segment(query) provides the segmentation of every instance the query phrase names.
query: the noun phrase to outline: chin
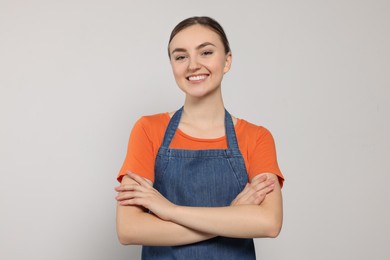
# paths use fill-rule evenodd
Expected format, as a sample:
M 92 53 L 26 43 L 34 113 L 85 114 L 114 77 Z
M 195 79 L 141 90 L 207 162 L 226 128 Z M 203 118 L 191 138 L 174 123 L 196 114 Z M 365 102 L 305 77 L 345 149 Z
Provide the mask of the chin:
M 213 89 L 215 90 L 199 91 L 184 91 L 187 97 L 195 98 L 198 99 L 206 97 L 209 97 L 213 95 L 217 95 L 217 89 Z
M 192 84 L 188 82 L 180 82 L 183 84 L 178 84 L 179 88 L 186 94 L 186 96 L 197 98 L 199 98 L 211 95 L 217 92 L 220 87 L 216 86 L 210 86 L 210 84 Z

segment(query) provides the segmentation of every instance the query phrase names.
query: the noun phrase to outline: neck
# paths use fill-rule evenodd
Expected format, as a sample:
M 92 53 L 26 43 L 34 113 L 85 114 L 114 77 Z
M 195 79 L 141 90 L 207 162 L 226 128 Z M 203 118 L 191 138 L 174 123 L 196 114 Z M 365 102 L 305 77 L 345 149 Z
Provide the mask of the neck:
M 210 126 L 224 124 L 224 117 L 225 111 L 221 93 L 217 93 L 219 94 L 213 96 L 207 97 L 198 98 L 190 97 L 186 97 L 181 122 L 185 123 L 189 123 L 197 125 Z

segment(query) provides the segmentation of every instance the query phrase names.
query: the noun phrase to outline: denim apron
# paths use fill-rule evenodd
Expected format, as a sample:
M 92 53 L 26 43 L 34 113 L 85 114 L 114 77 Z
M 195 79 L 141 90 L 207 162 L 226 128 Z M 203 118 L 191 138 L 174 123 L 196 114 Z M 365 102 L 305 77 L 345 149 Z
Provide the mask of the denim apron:
M 232 201 L 243 189 L 248 181 L 244 160 L 239 149 L 232 120 L 230 115 L 225 109 L 225 127 L 228 149 L 193 150 L 173 149 L 169 147 L 178 127 L 183 109 L 183 106 L 172 117 L 166 130 L 162 144 L 156 157 L 155 166 L 155 178 L 154 187 L 168 200 L 177 205 L 199 207 L 221 207 L 230 205 Z M 152 259 L 165 260 L 172 259 L 187 260 L 196 259 L 243 260 L 256 259 L 253 239 L 228 238 L 219 236 L 208 240 L 181 246 L 143 246 L 142 253 L 142 259 L 148 260 Z

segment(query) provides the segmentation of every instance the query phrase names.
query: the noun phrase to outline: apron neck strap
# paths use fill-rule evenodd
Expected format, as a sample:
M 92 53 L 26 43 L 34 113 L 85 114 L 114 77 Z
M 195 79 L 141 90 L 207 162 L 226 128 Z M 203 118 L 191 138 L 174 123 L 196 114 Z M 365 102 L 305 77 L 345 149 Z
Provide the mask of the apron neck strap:
M 178 127 L 181 117 L 183 111 L 183 107 L 180 108 L 180 109 L 176 111 L 170 120 L 165 133 L 163 141 L 161 146 L 165 148 L 169 148 L 171 141 L 172 141 Z M 234 128 L 234 125 L 230 114 L 225 108 L 225 130 L 228 148 L 229 149 L 235 149 L 233 150 L 239 149 L 237 140 Z

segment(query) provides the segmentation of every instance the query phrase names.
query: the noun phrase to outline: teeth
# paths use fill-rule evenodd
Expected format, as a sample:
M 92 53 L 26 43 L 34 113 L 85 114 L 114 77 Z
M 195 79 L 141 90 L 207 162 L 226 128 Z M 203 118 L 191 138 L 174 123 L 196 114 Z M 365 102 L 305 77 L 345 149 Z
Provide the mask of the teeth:
M 192 81 L 197 81 L 205 79 L 207 76 L 205 75 L 200 75 L 198 76 L 193 76 L 189 77 L 189 80 Z

